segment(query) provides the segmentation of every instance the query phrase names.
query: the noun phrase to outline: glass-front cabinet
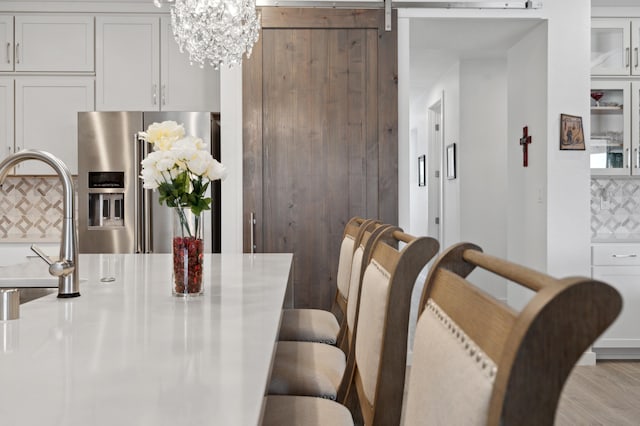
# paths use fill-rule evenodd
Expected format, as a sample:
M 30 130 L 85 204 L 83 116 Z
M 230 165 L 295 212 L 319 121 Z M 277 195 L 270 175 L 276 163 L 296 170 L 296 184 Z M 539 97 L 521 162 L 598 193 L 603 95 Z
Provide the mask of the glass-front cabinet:
M 638 101 L 640 93 L 636 91 L 633 97 L 631 91 L 632 84 L 628 81 L 592 81 L 591 96 L 591 119 L 590 160 L 592 175 L 623 175 L 638 174 L 638 143 L 633 143 L 631 138 L 632 130 L 631 123 L 632 119 L 631 106 L 632 98 L 635 98 L 634 104 L 636 107 L 634 117 L 638 116 Z M 637 125 L 634 129 L 638 129 Z
M 592 22 L 591 35 L 591 74 L 608 76 L 621 75 L 640 75 L 640 19 L 616 18 L 593 18 Z

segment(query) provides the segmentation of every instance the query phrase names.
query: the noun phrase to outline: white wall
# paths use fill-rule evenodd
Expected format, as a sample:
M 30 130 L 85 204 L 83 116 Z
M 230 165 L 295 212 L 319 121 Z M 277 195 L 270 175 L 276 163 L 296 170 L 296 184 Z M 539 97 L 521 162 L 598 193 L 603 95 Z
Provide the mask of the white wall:
M 428 144 L 432 142 L 428 140 L 427 117 L 427 109 L 441 99 L 443 103 L 445 120 L 442 124 L 445 145 L 453 141 L 458 141 L 459 133 L 459 96 L 460 64 L 456 61 L 432 87 L 429 91 L 417 91 L 411 93 L 412 117 L 409 128 L 415 129 L 418 141 L 416 149 L 426 153 Z M 445 215 L 448 219 L 443 225 L 443 239 L 440 243 L 441 249 L 446 247 L 459 239 L 459 179 L 449 180 L 443 177 L 445 173 L 441 173 L 444 190 L 444 203 Z M 411 355 L 412 343 L 417 315 L 417 310 L 428 268 L 425 268 L 420 275 L 413 289 L 411 304 L 409 324 L 409 360 Z M 436 185 L 438 180 L 432 178 L 436 165 L 440 163 L 437 159 L 428 158 L 429 167 L 427 173 L 429 177 L 428 185 Z M 410 207 L 416 211 L 411 214 L 427 214 L 422 205 L 414 204 Z M 411 233 L 419 234 L 416 229 L 419 225 L 412 223 Z M 411 184 L 417 188 L 418 184 Z M 430 216 L 428 220 L 434 220 Z M 412 56 L 417 52 L 412 52 Z
M 507 65 L 506 58 L 487 58 L 461 60 L 460 71 L 460 131 L 458 168 L 460 183 L 460 240 L 476 243 L 486 252 L 505 258 L 507 250 L 507 116 Z M 499 299 L 506 299 L 506 282 L 478 269 L 470 277 L 478 286 Z
M 547 152 L 548 148 L 547 131 L 547 26 L 546 22 L 535 28 L 508 51 L 508 141 L 507 166 L 508 182 L 507 257 L 511 260 L 542 271 L 547 270 Z M 520 309 L 529 298 L 517 286 L 509 285 L 507 290 L 509 303 Z M 528 167 L 523 167 L 523 150 L 519 143 L 524 126 L 528 126 L 528 133 L 533 139 L 528 148 Z
M 444 108 L 442 128 L 443 142 L 444 147 L 452 143 L 459 143 L 460 129 L 460 62 L 456 62 L 445 72 L 440 80 L 434 84 L 421 103 L 421 108 L 424 107 L 424 117 L 428 108 L 442 98 Z M 441 220 L 441 247 L 444 248 L 460 240 L 460 179 L 446 180 L 446 167 L 444 167 L 441 174 L 443 193 L 443 204 L 444 216 Z M 424 133 L 428 135 L 428 129 L 424 128 Z
M 580 275 L 590 276 L 590 175 L 588 151 L 559 151 L 560 114 L 564 113 L 583 117 L 584 134 L 590 135 L 590 104 L 588 95 L 590 87 L 590 2 L 579 0 L 550 1 L 546 7 L 549 13 L 548 92 L 548 135 L 549 143 L 547 176 L 548 184 L 547 271 L 556 276 Z
M 398 38 L 398 142 L 398 226 L 410 233 L 417 234 L 412 226 L 411 218 L 415 213 L 410 210 L 410 206 L 416 202 L 411 199 L 416 197 L 411 181 L 412 177 L 416 172 L 411 160 L 414 156 L 411 151 L 412 147 L 410 142 L 411 128 L 409 107 L 411 103 L 410 94 L 410 66 L 409 62 L 410 54 L 409 48 L 410 28 L 408 20 L 398 20 L 397 28 Z
M 243 249 L 242 245 L 243 185 L 243 158 L 242 93 L 242 66 L 237 66 L 233 69 L 221 68 L 220 78 L 221 84 L 221 160 L 228 171 L 228 175 L 221 185 L 221 222 L 225 225 L 221 226 L 221 248 L 223 253 L 241 253 Z

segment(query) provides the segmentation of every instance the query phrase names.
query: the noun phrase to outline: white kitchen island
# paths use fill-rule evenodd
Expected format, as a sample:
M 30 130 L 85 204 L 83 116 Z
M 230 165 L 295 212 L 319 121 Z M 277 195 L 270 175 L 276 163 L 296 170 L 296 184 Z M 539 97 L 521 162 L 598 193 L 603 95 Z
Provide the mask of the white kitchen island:
M 166 254 L 80 255 L 81 294 L 77 299 L 59 299 L 53 294 L 22 305 L 19 320 L 0 322 L 3 340 L 0 355 L 0 420 L 2 424 L 18 426 L 156 425 L 258 425 L 292 261 L 291 254 L 265 254 L 207 255 L 205 262 L 205 295 L 185 300 L 171 294 L 171 256 Z M 113 282 L 100 282 L 107 275 L 116 278 Z

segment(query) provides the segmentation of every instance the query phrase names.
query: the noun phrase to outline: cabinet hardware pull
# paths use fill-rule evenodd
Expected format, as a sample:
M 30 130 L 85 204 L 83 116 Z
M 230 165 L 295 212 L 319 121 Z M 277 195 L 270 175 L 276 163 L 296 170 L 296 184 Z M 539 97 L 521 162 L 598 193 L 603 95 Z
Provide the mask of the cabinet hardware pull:
M 10 64 L 11 62 L 11 54 L 10 50 L 11 46 L 11 43 L 7 42 L 6 47 L 6 55 L 7 63 Z
M 634 47 L 635 59 L 634 64 L 635 68 L 638 68 L 639 65 L 638 60 L 639 60 L 638 56 L 639 50 L 637 46 L 635 49 Z
M 637 254 L 613 254 L 612 257 L 617 258 L 633 258 L 637 257 Z
M 634 150 L 635 164 L 635 168 L 639 168 L 640 166 L 640 158 L 638 155 L 639 153 L 638 148 L 635 148 Z
M 625 164 L 625 168 L 627 168 L 631 167 L 631 163 L 632 159 L 631 156 L 631 152 L 629 148 L 626 148 L 627 157 L 628 161 L 626 165 Z
M 166 105 L 166 86 L 164 83 L 161 87 L 161 102 L 163 106 Z
M 20 62 L 20 43 L 17 43 L 15 49 L 15 61 L 18 65 Z
M 153 92 L 153 105 L 157 105 L 157 84 L 153 84 L 152 90 Z
M 625 49 L 625 67 L 628 68 L 630 64 L 630 49 L 631 48 L 627 47 Z

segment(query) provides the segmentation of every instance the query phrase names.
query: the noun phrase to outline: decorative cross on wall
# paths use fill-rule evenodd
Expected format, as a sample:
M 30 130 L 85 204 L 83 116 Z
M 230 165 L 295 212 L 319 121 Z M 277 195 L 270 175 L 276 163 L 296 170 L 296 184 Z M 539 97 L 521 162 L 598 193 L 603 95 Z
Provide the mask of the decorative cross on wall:
M 520 140 L 520 145 L 522 145 L 523 151 L 523 167 L 528 167 L 528 146 L 532 141 L 532 137 L 528 135 L 528 126 L 524 126 L 526 127 L 523 127 L 523 136 Z

